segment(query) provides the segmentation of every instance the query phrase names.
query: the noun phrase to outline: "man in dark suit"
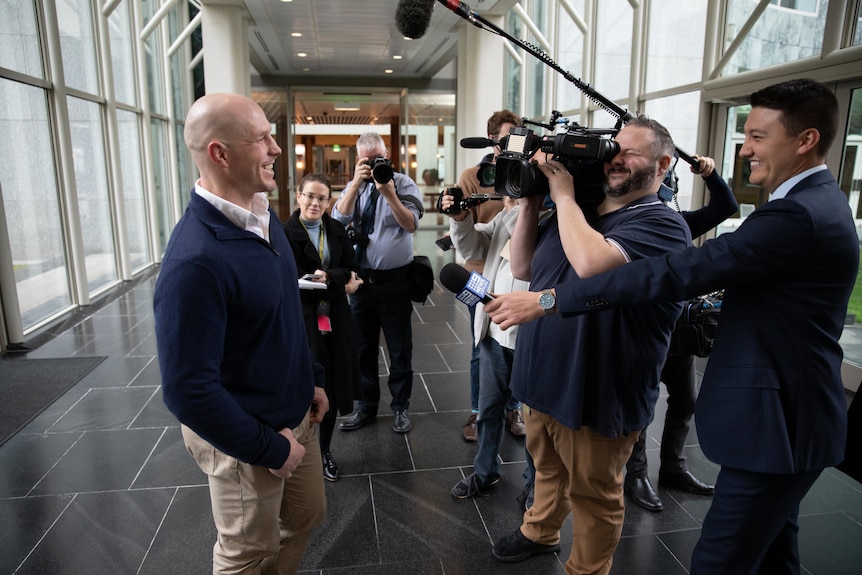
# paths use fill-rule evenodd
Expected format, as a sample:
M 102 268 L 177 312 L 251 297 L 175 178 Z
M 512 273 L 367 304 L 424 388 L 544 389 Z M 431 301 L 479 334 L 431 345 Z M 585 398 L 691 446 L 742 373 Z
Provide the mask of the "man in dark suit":
M 613 306 L 635 305 L 650 301 L 679 300 L 725 287 L 722 316 L 697 402 L 696 417 L 700 445 L 707 457 L 721 465 L 713 500 L 692 558 L 691 575 L 718 573 L 799 573 L 797 522 L 800 502 L 824 468 L 838 464 L 844 456 L 847 405 L 840 375 L 842 351 L 838 342 L 859 263 L 859 244 L 847 199 L 827 169 L 824 160 L 837 132 L 837 100 L 830 90 L 813 80 L 791 80 L 753 93 L 740 156 L 751 164 L 750 181 L 771 193 L 771 200 L 749 216 L 736 232 L 707 241 L 701 247 L 632 262 L 600 275 L 555 286 L 558 311 L 565 316 Z M 542 317 L 538 293 L 512 291 L 485 305 L 489 316 L 503 328 Z

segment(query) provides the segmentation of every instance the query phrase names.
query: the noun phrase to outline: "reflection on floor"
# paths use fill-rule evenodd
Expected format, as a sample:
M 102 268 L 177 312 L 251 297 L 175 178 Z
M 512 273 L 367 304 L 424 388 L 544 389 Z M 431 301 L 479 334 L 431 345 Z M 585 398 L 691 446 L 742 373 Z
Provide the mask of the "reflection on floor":
M 150 275 L 119 290 L 109 302 L 92 307 L 38 337 L 30 357 L 109 356 L 97 368 L 0 449 L 0 573 L 51 575 L 210 574 L 214 535 L 205 480 L 182 445 L 178 424 L 162 404 L 153 330 L 152 295 L 155 278 Z M 470 470 L 476 447 L 461 440 L 461 427 L 469 412 L 468 364 L 470 352 L 468 310 L 438 286 L 428 303 L 414 308 L 414 385 L 411 432 L 402 435 L 391 432 L 391 415 L 355 433 L 336 433 L 332 450 L 344 476 L 338 483 L 327 483 L 328 513 L 302 560 L 303 573 L 348 574 L 449 574 L 561 573 L 569 550 L 570 526 L 564 527 L 562 552 L 512 565 L 497 563 L 489 553 L 492 542 L 518 527 L 523 510 L 515 500 L 522 486 L 523 441 L 506 436 L 501 455 L 505 463 L 503 479 L 491 497 L 455 501 L 448 490 Z M 818 575 L 859 574 L 862 567 L 862 485 L 831 468 L 824 473 L 802 504 L 800 542 L 803 572 Z M 660 489 L 665 511 L 652 514 L 629 504 L 622 537 L 612 568 L 612 574 L 671 575 L 688 573 L 692 549 L 711 499 Z M 691 471 L 704 481 L 715 481 L 718 468 L 702 456 L 693 430 L 687 451 Z M 658 442 L 666 403 L 661 397 L 649 436 L 650 477 L 657 486 Z M 430 229 L 417 234 L 417 251 L 432 256 L 436 269 L 455 258 L 438 250 L 432 243 L 443 231 Z

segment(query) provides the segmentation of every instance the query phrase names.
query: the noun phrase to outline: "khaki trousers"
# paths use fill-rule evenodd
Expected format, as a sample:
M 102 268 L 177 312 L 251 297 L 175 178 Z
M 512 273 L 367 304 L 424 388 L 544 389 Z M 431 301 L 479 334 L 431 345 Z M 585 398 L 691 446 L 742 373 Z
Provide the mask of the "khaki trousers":
M 218 534 L 213 550 L 213 574 L 220 575 L 292 575 L 297 571 L 312 530 L 321 523 L 325 515 L 326 505 L 321 457 L 315 427 L 310 423 L 308 413 L 299 427 L 293 430 L 296 438 L 307 449 L 303 460 L 288 480 L 275 477 L 266 467 L 249 465 L 216 449 L 186 426 L 181 427 L 186 447 L 202 470 L 208 475 L 213 517 Z
M 614 439 L 603 436 L 585 427 L 575 431 L 549 416 L 523 405 L 523 415 L 526 427 L 526 444 L 536 466 L 535 499 L 533 506 L 524 514 L 521 530 L 525 537 L 537 543 L 551 545 L 559 542 L 561 528 L 571 511 L 573 536 L 572 549 L 565 567 L 567 575 L 606 574 L 610 571 L 613 555 L 621 534 L 624 517 L 623 470 L 639 434 L 633 433 Z

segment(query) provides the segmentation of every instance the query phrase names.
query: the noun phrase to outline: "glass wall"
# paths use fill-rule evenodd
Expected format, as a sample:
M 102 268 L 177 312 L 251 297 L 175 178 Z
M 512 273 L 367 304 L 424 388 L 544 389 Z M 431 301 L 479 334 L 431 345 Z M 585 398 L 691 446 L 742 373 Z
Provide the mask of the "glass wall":
M 164 19 L 146 39 L 144 53 L 139 53 L 137 32 L 168 0 L 101 2 L 73 0 L 45 5 L 34 0 L 9 0 L 0 2 L 0 135 L 0 154 L 8 161 L 0 162 L 0 198 L 7 219 L 0 226 L 8 236 L 12 254 L 3 254 L 1 274 L 14 278 L 16 297 L 0 297 L 2 314 L 17 314 L 26 335 L 78 305 L 85 305 L 107 289 L 152 265 L 158 258 L 151 246 L 163 246 L 177 214 L 173 199 L 180 196 L 166 166 L 176 164 L 185 188 L 191 176 L 185 147 L 166 146 L 169 125 L 175 126 L 174 137 L 182 138 L 182 124 L 165 103 L 185 114 L 191 77 L 178 58 L 168 87 L 162 33 L 174 39 L 189 20 L 187 2 L 171 2 L 170 19 Z M 140 107 L 139 88 L 160 116 L 154 119 Z M 160 213 L 160 238 L 154 240 L 149 213 Z M 143 58 L 149 65 L 140 77 L 136 63 Z M 181 149 L 178 159 L 169 157 L 170 151 Z M 144 138 L 143 126 L 153 131 Z
M 0 78 L 0 133 L 5 134 L 0 140 L 0 157 L 13 161 L 0 161 L 0 188 L 6 216 L 5 228 L 12 250 L 13 269 L 22 323 L 27 326 L 67 309 L 72 303 L 67 246 L 58 193 L 57 162 L 53 152 L 52 135 L 45 91 L 40 88 Z

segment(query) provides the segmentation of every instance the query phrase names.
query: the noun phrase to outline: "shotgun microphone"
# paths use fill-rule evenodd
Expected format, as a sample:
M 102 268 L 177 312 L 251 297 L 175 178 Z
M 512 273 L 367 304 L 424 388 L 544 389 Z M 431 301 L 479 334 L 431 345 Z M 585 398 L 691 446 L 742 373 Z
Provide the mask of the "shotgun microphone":
M 461 266 L 455 263 L 448 263 L 441 269 L 439 278 L 442 285 L 455 294 L 456 299 L 471 307 L 479 302 L 488 303 L 495 298 L 487 292 L 491 281 L 476 272 L 469 272 Z

